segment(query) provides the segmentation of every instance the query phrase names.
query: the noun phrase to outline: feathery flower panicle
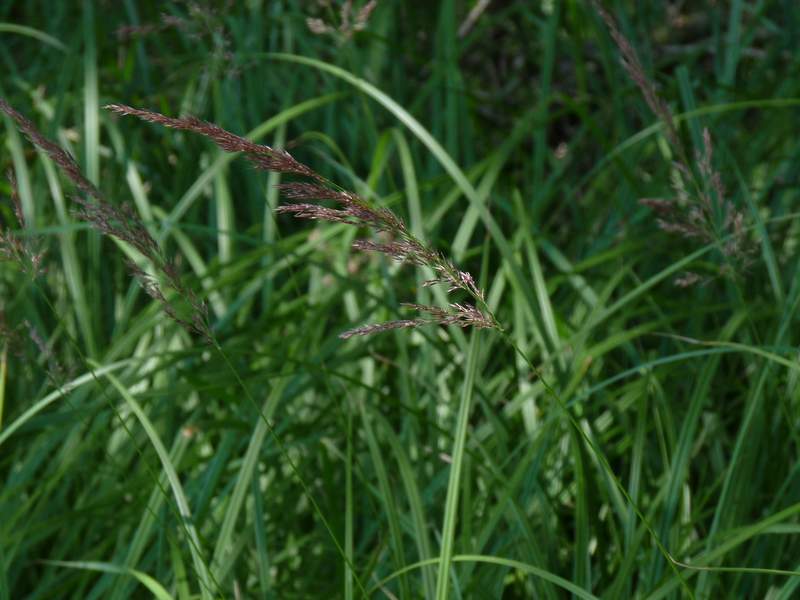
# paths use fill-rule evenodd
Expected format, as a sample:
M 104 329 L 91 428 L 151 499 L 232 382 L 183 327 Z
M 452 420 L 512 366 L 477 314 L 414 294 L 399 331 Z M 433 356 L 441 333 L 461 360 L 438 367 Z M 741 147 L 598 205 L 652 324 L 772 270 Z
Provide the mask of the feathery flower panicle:
M 81 207 L 73 213 L 81 220 L 92 224 L 94 228 L 104 235 L 114 237 L 131 245 L 144 256 L 154 262 L 161 262 L 160 250 L 156 242 L 133 211 L 129 204 L 124 204 L 118 207 L 104 202 L 94 202 L 88 201 L 78 196 L 73 196 L 72 200 Z
M 674 282 L 677 287 L 683 287 L 681 288 L 689 287 L 699 282 L 703 279 L 699 274 L 692 272 L 687 271 L 682 275 L 675 280 Z
M 205 303 L 199 300 L 182 282 L 177 271 L 162 253 L 158 245 L 134 211 L 126 203 L 119 207 L 110 203 L 94 184 L 85 177 L 74 159 L 62 148 L 41 134 L 32 122 L 10 106 L 4 99 L 0 98 L 0 111 L 9 116 L 32 143 L 46 153 L 60 169 L 87 197 L 76 195 L 71 198 L 80 208 L 73 212 L 77 218 L 88 223 L 102 234 L 129 244 L 152 263 L 154 269 L 162 274 L 164 285 L 172 290 L 188 307 L 189 317 L 179 317 L 178 311 L 163 293 L 160 283 L 137 266 L 129 262 L 131 273 L 139 282 L 146 293 L 161 304 L 166 314 L 188 331 L 210 340 L 210 334 L 207 324 L 208 311 Z M 12 182 L 14 196 L 16 188 Z
M 706 127 L 703 131 L 703 151 L 696 154 L 696 164 L 701 177 L 702 187 L 692 197 L 687 193 L 682 179 L 673 184 L 677 197 L 671 200 L 655 199 L 642 199 L 639 203 L 653 209 L 659 216 L 657 223 L 663 231 L 681 236 L 688 239 L 697 239 L 704 243 L 712 243 L 723 237 L 727 238 L 721 245 L 722 255 L 742 268 L 747 268 L 753 248 L 746 234 L 744 214 L 727 198 L 720 173 L 713 168 L 713 146 L 710 131 Z M 694 273 L 687 273 L 674 282 L 680 287 L 687 287 L 704 279 Z M 679 172 L 686 173 L 687 166 L 683 165 Z
M 34 277 L 41 273 L 41 265 L 44 253 L 30 237 L 21 238 L 11 230 L 0 228 L 0 256 L 5 260 L 16 263 L 27 273 Z M 16 179 L 12 170 L 9 170 L 6 175 L 11 191 L 11 198 L 12 208 L 21 229 L 26 228 L 26 222 L 19 197 Z
M 497 328 L 499 326 L 486 305 L 484 295 L 470 274 L 460 270 L 440 253 L 431 249 L 413 235 L 402 220 L 387 208 L 375 206 L 357 194 L 340 188 L 308 166 L 296 160 L 289 152 L 253 142 L 200 119 L 190 116 L 179 118 L 168 117 L 158 113 L 117 104 L 105 107 L 121 115 L 132 116 L 167 127 L 194 132 L 207 137 L 219 147 L 227 152 L 241 152 L 258 169 L 304 177 L 313 181 L 296 181 L 280 184 L 278 188 L 289 202 L 276 208 L 277 214 L 289 214 L 299 218 L 332 222 L 367 228 L 373 232 L 387 234 L 395 239 L 385 244 L 361 239 L 352 243 L 355 250 L 383 253 L 396 261 L 429 267 L 437 276 L 423 285 L 445 284 L 450 292 L 460 290 L 467 293 L 478 304 L 452 303 L 447 309 L 417 305 L 405 305 L 429 316 L 369 325 L 344 332 L 340 337 L 347 338 L 403 328 L 410 328 L 433 324 Z M 332 208 L 321 203 L 334 203 Z
M 729 264 L 719 270 L 721 274 L 733 272 L 730 265 L 737 264 L 743 271 L 748 265 L 753 249 L 746 235 L 744 214 L 725 198 L 725 192 L 720 173 L 713 168 L 713 146 L 710 132 L 706 127 L 703 131 L 703 148 L 695 153 L 695 158 L 692 162 L 677 130 L 674 118 L 667 104 L 659 95 L 654 84 L 647 76 L 635 50 L 627 38 L 622 34 L 613 18 L 597 0 L 591 0 L 593 6 L 604 22 L 622 57 L 622 64 L 631 79 L 640 90 L 649 108 L 661 121 L 665 128 L 667 139 L 678 157 L 674 164 L 676 173 L 672 186 L 676 194 L 675 199 L 643 198 L 639 203 L 650 208 L 658 215 L 656 222 L 663 231 L 690 239 L 697 239 L 705 243 L 724 242 L 720 243 L 722 254 Z M 703 279 L 695 273 L 686 273 L 674 282 L 680 287 L 688 287 Z M 694 188 L 693 193 L 687 190 L 687 182 Z
M 158 22 L 148 23 L 137 25 L 123 25 L 117 28 L 115 32 L 118 41 L 125 42 L 135 37 L 145 36 L 169 29 L 175 29 L 181 31 L 186 31 L 189 25 L 188 21 L 180 17 L 162 13 Z
M 404 328 L 415 328 L 427 324 L 424 320 L 419 318 L 408 320 L 397 320 L 367 325 L 345 331 L 338 336 L 342 339 L 349 339 L 352 337 L 369 335 Z
M 188 331 L 196 334 L 211 342 L 211 336 L 208 326 L 208 308 L 206 303 L 200 301 L 193 292 L 181 284 L 177 271 L 172 263 L 167 262 L 162 265 L 161 271 L 165 278 L 167 286 L 178 292 L 179 297 L 187 303 L 188 309 L 182 312 L 189 314 L 180 314 L 174 304 L 167 300 L 162 291 L 160 282 L 156 277 L 143 271 L 140 267 L 131 261 L 127 261 L 128 268 L 147 295 L 159 303 L 167 316 Z
M 403 307 L 410 308 L 431 316 L 423 317 L 407 320 L 398 320 L 368 325 L 352 329 L 340 334 L 341 339 L 347 339 L 357 336 L 364 336 L 401 328 L 415 328 L 430 325 L 453 325 L 461 327 L 490 328 L 498 328 L 495 320 L 469 304 L 453 303 L 446 309 L 434 306 L 406 303 L 402 303 Z
M 29 338 L 37 348 L 40 358 L 46 362 L 46 372 L 52 383 L 55 387 L 61 387 L 67 378 L 67 371 L 58 360 L 55 353 L 52 348 L 39 333 L 37 329 L 26 319 L 23 324 L 28 333 Z
M 659 95 L 655 85 L 647 76 L 636 51 L 630 42 L 621 32 L 612 16 L 605 9 L 599 0 L 592 0 L 593 6 L 606 25 L 612 38 L 620 51 L 622 58 L 622 64 L 631 79 L 640 90 L 649 108 L 664 124 L 670 144 L 680 153 L 684 153 L 683 147 L 674 124 L 674 120 L 668 105 Z
M 375 242 L 361 239 L 362 240 L 355 240 L 352 244 L 352 248 L 360 251 L 369 252 L 375 252 L 385 254 L 398 262 L 404 262 L 418 266 L 422 266 L 431 262 L 426 260 L 426 256 L 420 252 L 418 247 L 414 244 L 406 241 L 400 241 L 384 243 Z
M 406 303 L 402 306 L 415 309 L 421 312 L 429 314 L 432 321 L 439 324 L 456 325 L 462 327 L 472 326 L 478 328 L 492 328 L 496 326 L 493 320 L 487 318 L 485 314 L 471 305 L 463 303 L 451 303 L 447 309 L 433 306 Z
M 29 140 L 32 144 L 46 153 L 49 157 L 76 186 L 79 190 L 100 201 L 102 197 L 99 191 L 82 173 L 74 158 L 67 152 L 59 146 L 41 134 L 32 122 L 8 104 L 4 99 L 0 97 L 0 110 L 17 123 L 18 128 Z
M 120 115 L 131 116 L 170 128 L 198 133 L 212 140 L 218 147 L 227 152 L 241 152 L 256 166 L 265 170 L 293 174 L 315 178 L 316 174 L 313 170 L 297 161 L 287 151 L 275 149 L 265 145 L 255 143 L 243 137 L 231 133 L 216 125 L 192 116 L 181 118 L 171 118 L 155 112 L 133 108 L 125 105 L 111 104 L 103 107 Z

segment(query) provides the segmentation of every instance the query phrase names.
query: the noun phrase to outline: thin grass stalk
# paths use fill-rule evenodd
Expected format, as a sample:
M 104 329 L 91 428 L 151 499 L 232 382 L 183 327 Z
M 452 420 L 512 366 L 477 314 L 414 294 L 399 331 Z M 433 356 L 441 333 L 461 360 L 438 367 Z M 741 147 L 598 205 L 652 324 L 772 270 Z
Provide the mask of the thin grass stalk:
M 582 589 L 570 581 L 543 569 L 517 560 L 487 555 L 464 554 L 452 556 L 451 563 L 480 563 L 497 565 L 538 577 L 563 589 L 584 600 L 600 600 L 598 597 Z M 441 558 L 432 558 L 414 563 L 385 577 L 371 587 L 368 591 L 371 595 L 380 590 L 390 581 L 406 573 L 429 566 L 434 566 L 440 563 Z
M 281 377 L 274 384 L 260 410 L 261 414 L 265 415 L 266 419 L 259 419 L 250 437 L 247 449 L 243 457 L 241 466 L 238 471 L 236 481 L 226 506 L 225 514 L 219 529 L 219 533 L 211 562 L 211 570 L 217 579 L 224 580 L 230 566 L 227 562 L 229 548 L 234 545 L 232 541 L 236 524 L 245 500 L 245 496 L 253 481 L 258 481 L 256 468 L 267 431 L 268 427 L 267 419 L 274 413 L 286 387 L 285 377 Z
M 403 534 L 394 493 L 389 480 L 386 463 L 383 458 L 371 419 L 366 409 L 365 402 L 362 397 L 358 402 L 358 408 L 364 428 L 364 435 L 366 439 L 375 474 L 378 481 L 378 488 L 381 496 L 380 501 L 383 505 L 389 527 L 389 546 L 392 550 L 393 560 L 397 569 L 402 569 L 405 564 L 405 550 L 403 542 Z M 399 581 L 399 594 L 401 598 L 408 598 L 412 597 L 407 577 L 403 576 Z M 374 381 L 370 378 L 369 384 L 374 385 Z
M 747 403 L 736 438 L 732 454 L 729 460 L 730 467 L 726 472 L 718 502 L 709 532 L 706 547 L 709 548 L 713 540 L 717 538 L 723 519 L 721 508 L 728 504 L 728 498 L 731 493 L 736 469 L 742 459 L 742 452 L 747 443 L 748 433 L 757 412 L 761 407 L 764 401 L 763 389 L 769 374 L 769 365 L 765 365 L 760 374 L 755 386 L 755 391 L 752 398 Z M 775 339 L 774 346 L 779 347 L 783 344 L 794 316 L 800 308 L 800 286 L 796 283 L 790 291 L 791 306 L 785 310 Z
M 8 345 L 7 341 L 4 341 L 2 351 L 0 354 L 0 432 L 3 428 L 3 416 L 5 400 L 5 395 L 7 372 L 7 363 Z
M 347 411 L 347 449 L 345 471 L 345 553 L 348 559 L 345 565 L 344 576 L 344 594 L 345 600 L 354 600 L 353 579 L 355 574 L 350 565 L 354 563 L 354 520 L 353 497 L 353 471 L 352 467 L 353 455 L 352 422 L 353 422 L 352 407 L 348 402 Z
M 401 441 L 390 424 L 381 413 L 377 412 L 376 418 L 379 423 L 379 427 L 391 447 L 395 457 L 407 496 L 413 525 L 413 534 L 418 554 L 423 562 L 433 556 L 431 548 L 421 496 L 406 451 L 406 444 Z M 424 591 L 423 597 L 430 599 L 435 598 L 435 572 L 432 565 L 421 568 L 421 587 Z

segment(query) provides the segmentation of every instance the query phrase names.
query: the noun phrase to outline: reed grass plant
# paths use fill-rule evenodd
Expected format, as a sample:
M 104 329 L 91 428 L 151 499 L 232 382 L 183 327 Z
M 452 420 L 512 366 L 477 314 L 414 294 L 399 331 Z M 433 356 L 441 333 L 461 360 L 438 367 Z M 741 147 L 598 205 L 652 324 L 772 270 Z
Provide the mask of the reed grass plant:
M 0 6 L 0 112 L 5 116 L 0 167 L 7 172 L 0 259 L 0 598 L 365 598 L 792 598 L 800 580 L 794 555 L 800 500 L 797 473 L 797 278 L 796 143 L 800 89 L 792 37 L 800 25 L 800 9 L 777 2 L 686 5 L 584 2 L 441 3 L 434 8 L 391 2 L 190 2 L 101 4 L 88 0 L 71 7 L 15 2 Z

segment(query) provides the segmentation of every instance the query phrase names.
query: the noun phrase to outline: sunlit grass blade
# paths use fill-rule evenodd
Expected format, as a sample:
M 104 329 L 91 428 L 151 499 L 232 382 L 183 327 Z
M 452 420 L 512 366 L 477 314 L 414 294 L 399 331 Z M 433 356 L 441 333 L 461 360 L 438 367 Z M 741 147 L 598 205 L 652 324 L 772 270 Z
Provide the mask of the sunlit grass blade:
M 452 561 L 458 505 L 462 482 L 461 475 L 474 388 L 478 366 L 478 358 L 480 347 L 478 343 L 480 332 L 474 331 L 471 336 L 465 369 L 465 373 L 454 434 L 453 447 L 450 456 L 450 468 L 441 534 L 440 556 L 437 573 L 436 600 L 446 600 L 449 593 L 450 572 Z
M 61 561 L 45 560 L 44 564 L 72 569 L 78 569 L 108 573 L 127 576 L 135 579 L 150 591 L 157 600 L 173 600 L 173 598 L 159 582 L 147 574 L 131 568 L 119 567 L 109 563 L 89 561 Z

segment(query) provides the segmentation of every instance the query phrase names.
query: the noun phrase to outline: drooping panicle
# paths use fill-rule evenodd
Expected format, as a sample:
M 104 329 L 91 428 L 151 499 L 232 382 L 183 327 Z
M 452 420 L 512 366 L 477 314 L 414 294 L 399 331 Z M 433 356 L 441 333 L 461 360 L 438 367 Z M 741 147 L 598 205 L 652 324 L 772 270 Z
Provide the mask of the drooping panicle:
M 14 121 L 21 132 L 36 146 L 46 153 L 61 170 L 81 191 L 98 200 L 102 199 L 101 193 L 83 174 L 73 157 L 65 150 L 41 134 L 32 122 L 8 104 L 4 99 L 0 97 L 0 110 Z
M 219 147 L 227 152 L 240 152 L 257 167 L 270 171 L 304 177 L 313 181 L 291 181 L 277 186 L 288 202 L 276 208 L 277 214 L 289 214 L 295 217 L 362 227 L 389 237 L 391 241 L 379 242 L 358 239 L 352 246 L 357 250 L 382 253 L 397 261 L 428 267 L 435 273 L 435 278 L 425 282 L 425 286 L 439 284 L 447 285 L 449 293 L 461 289 L 483 306 L 486 312 L 467 304 L 451 304 L 448 309 L 423 308 L 416 305 L 409 305 L 429 315 L 418 319 L 393 321 L 352 330 L 343 334 L 344 338 L 389 330 L 433 324 L 484 327 L 499 327 L 486 306 L 483 293 L 470 274 L 460 270 L 449 260 L 412 235 L 403 221 L 388 208 L 377 206 L 355 193 L 340 189 L 314 170 L 296 160 L 289 152 L 253 142 L 213 124 L 191 116 L 176 118 L 119 104 L 113 104 L 105 107 L 119 114 L 132 116 L 167 127 L 193 132 L 207 137 Z
M 0 98 L 0 110 L 11 118 L 30 141 L 47 155 L 70 181 L 87 196 L 74 195 L 72 199 L 79 207 L 74 213 L 77 218 L 88 223 L 100 233 L 129 244 L 151 262 L 155 271 L 163 274 L 163 285 L 171 289 L 189 308 L 189 317 L 181 317 L 161 288 L 162 283 L 147 274 L 133 263 L 129 263 L 132 275 L 139 281 L 146 293 L 162 304 L 166 314 L 188 331 L 210 337 L 207 321 L 207 307 L 182 282 L 174 266 L 166 259 L 158 245 L 134 211 L 126 204 L 119 206 L 111 203 L 100 190 L 84 176 L 75 160 L 62 148 L 42 134 L 31 121 L 9 105 L 4 99 Z M 33 265 L 38 268 L 41 255 L 33 255 Z M 16 184 L 11 175 L 12 196 L 16 196 Z M 0 240 L 0 247 L 4 245 L 5 237 Z M 18 216 L 22 214 L 21 210 L 17 210 Z
M 265 170 L 299 175 L 314 178 L 319 177 L 311 168 L 294 159 L 287 151 L 280 149 L 274 149 L 269 146 L 255 143 L 243 137 L 232 133 L 216 125 L 192 116 L 178 118 L 168 117 L 159 113 L 135 108 L 119 104 L 111 104 L 104 107 L 120 115 L 133 116 L 143 120 L 170 128 L 193 132 L 207 137 L 223 150 L 227 152 L 241 152 L 257 167 Z

